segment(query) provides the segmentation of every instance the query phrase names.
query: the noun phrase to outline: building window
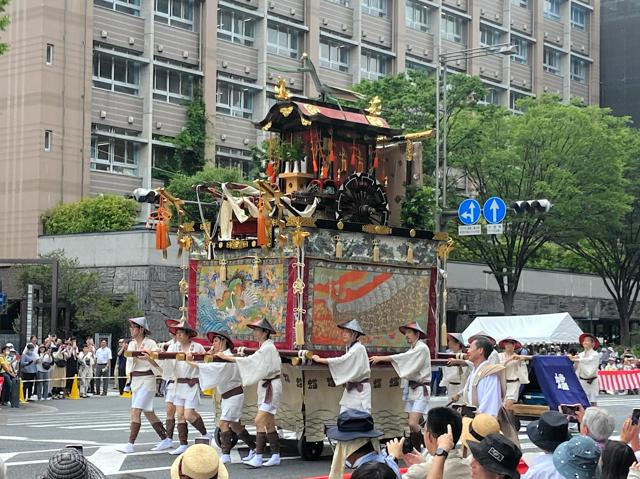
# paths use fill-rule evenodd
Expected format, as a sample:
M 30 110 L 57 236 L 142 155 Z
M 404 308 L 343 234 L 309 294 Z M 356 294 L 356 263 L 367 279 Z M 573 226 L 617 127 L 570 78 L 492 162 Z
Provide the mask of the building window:
M 101 52 L 94 51 L 93 60 L 93 86 L 98 88 L 136 95 L 139 93 L 139 64 L 135 61 L 114 56 Z
M 51 151 L 52 145 L 52 141 L 53 131 L 48 129 L 44 131 L 44 151 Z
M 431 28 L 431 16 L 429 7 L 412 0 L 406 0 L 406 27 L 423 32 L 429 32 Z
M 155 0 L 155 20 L 167 24 L 189 30 L 193 30 L 194 24 L 194 20 L 195 0 Z
M 511 110 L 519 112 L 523 112 L 524 108 L 518 105 L 518 101 L 527 97 L 527 95 L 525 95 L 515 92 L 512 91 L 510 94 L 510 104 L 509 106 Z
M 216 149 L 216 165 L 217 167 L 238 169 L 244 177 L 250 176 L 252 165 L 253 167 L 254 162 L 250 151 L 234 148 L 218 146 Z
M 349 71 L 349 46 L 332 41 L 321 38 L 320 43 L 320 66 L 323 67 L 338 71 L 347 72 Z
M 138 16 L 140 15 L 140 0 L 94 0 L 94 4 L 100 6 L 114 10 L 133 15 Z
M 377 80 L 390 72 L 390 64 L 389 60 L 386 56 L 368 51 L 363 51 L 361 57 L 361 69 L 362 77 L 369 80 Z
M 511 0 L 512 5 L 518 6 L 524 8 L 528 8 L 528 0 Z
M 329 2 L 340 5 L 348 7 L 350 6 L 350 4 L 349 0 L 328 0 Z
M 584 9 L 576 5 L 571 5 L 571 24 L 573 28 L 577 30 L 584 31 L 586 26 L 586 17 L 587 13 Z
M 500 100 L 498 92 L 493 88 L 487 88 L 486 90 L 486 94 L 484 100 L 485 103 L 489 104 L 498 105 L 500 104 Z
M 444 39 L 457 43 L 463 43 L 464 27 L 463 20 L 460 18 L 452 15 L 446 14 L 442 14 L 441 19 L 441 34 Z
M 91 137 L 91 162 L 90 167 L 92 170 L 120 174 L 130 176 L 137 176 L 138 170 L 138 159 L 139 143 L 134 141 L 100 134 L 101 130 L 109 134 L 122 134 L 120 129 L 112 129 L 99 130 L 95 127 Z
M 47 44 L 46 49 L 46 64 L 48 65 L 52 65 L 54 60 L 54 45 L 52 44 Z
M 255 41 L 255 19 L 241 12 L 223 8 L 219 8 L 218 14 L 217 37 L 222 39 L 252 47 Z
M 561 58 L 561 54 L 557 51 L 550 48 L 544 47 L 544 56 L 543 67 L 544 71 L 558 75 L 562 74 L 561 73 L 560 62 Z
M 216 112 L 243 118 L 251 119 L 253 114 L 253 92 L 248 88 L 240 85 L 218 80 L 217 85 L 217 95 Z
M 388 17 L 388 0 L 361 0 L 361 6 L 362 12 L 375 16 L 384 17 Z
M 586 61 L 573 57 L 571 59 L 571 79 L 579 83 L 585 83 L 586 75 L 586 70 L 587 66 Z
M 154 99 L 171 103 L 182 104 L 192 99 L 193 95 L 194 78 L 193 75 L 184 72 L 158 67 L 154 67 L 154 88 L 153 95 Z
M 501 32 L 481 24 L 480 29 L 480 46 L 484 47 L 494 46 L 501 43 L 500 35 L 501 37 Z
M 294 58 L 298 58 L 299 54 L 300 32 L 296 29 L 269 21 L 268 27 L 267 51 L 276 55 Z
M 529 41 L 516 37 L 512 37 L 511 43 L 517 47 L 517 52 L 511 56 L 512 61 L 519 64 L 528 65 Z
M 558 21 L 560 20 L 560 8 L 561 0 L 544 0 L 544 16 L 547 18 Z
M 405 69 L 407 70 L 411 70 L 418 71 L 426 73 L 432 71 L 426 65 L 416 62 L 407 59 L 405 63 Z

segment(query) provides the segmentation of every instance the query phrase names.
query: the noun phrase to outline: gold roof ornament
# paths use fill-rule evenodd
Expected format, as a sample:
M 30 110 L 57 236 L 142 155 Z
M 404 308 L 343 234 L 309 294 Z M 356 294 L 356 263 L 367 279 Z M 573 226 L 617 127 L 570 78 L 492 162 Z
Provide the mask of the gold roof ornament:
M 290 99 L 290 94 L 286 87 L 286 82 L 284 78 L 280 77 L 279 76 L 278 83 L 274 88 L 275 94 L 275 98 L 280 101 L 286 101 Z
M 371 116 L 377 117 L 381 115 L 381 109 L 382 109 L 380 97 L 376 95 L 371 99 L 369 103 L 369 107 L 366 110 L 369 114 Z

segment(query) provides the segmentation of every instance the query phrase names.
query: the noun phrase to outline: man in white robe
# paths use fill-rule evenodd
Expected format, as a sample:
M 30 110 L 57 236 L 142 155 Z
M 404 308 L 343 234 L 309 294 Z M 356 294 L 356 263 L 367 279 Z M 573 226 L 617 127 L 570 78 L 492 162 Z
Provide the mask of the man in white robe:
M 220 459 L 223 464 L 231 463 L 230 453 L 234 433 L 249 446 L 251 453 L 255 454 L 255 442 L 241 422 L 241 418 L 244 401 L 244 391 L 242 385 L 242 379 L 237 364 L 229 362 L 210 362 L 208 363 L 196 363 L 200 370 L 200 386 L 204 389 L 216 388 L 217 394 L 221 399 L 221 415 L 219 419 L 220 437 L 222 454 Z M 207 337 L 212 345 L 209 352 L 215 355 L 220 352 L 228 356 L 232 356 L 233 343 L 230 337 L 226 332 L 218 331 L 207 332 Z
M 280 465 L 281 460 L 279 450 L 279 440 L 275 422 L 275 416 L 282 396 L 281 367 L 281 360 L 278 352 L 269 335 L 277 333 L 267 319 L 264 318 L 247 326 L 253 330 L 254 336 L 259 345 L 259 349 L 252 355 L 245 357 L 237 357 L 218 352 L 215 356 L 225 361 L 237 363 L 239 373 L 242 380 L 242 386 L 246 387 L 257 384 L 258 402 L 258 412 L 256 416 L 256 443 L 255 454 L 247 456 L 244 463 L 254 468 Z M 263 464 L 262 460 L 263 452 L 268 440 L 272 454 L 270 459 Z
M 188 432 L 187 421 L 203 436 L 212 436 L 207 431 L 202 418 L 196 409 L 199 404 L 201 389 L 199 383 L 199 368 L 186 361 L 175 361 L 173 369 L 173 378 L 175 385 L 173 396 L 173 403 L 175 407 L 179 446 L 168 453 L 175 455 L 183 454 L 188 447 Z M 197 331 L 190 326 L 186 320 L 169 327 L 170 333 L 175 334 L 176 342 L 168 348 L 168 352 L 185 353 L 185 354 L 204 353 L 206 349 L 199 343 L 191 340 L 197 336 Z
M 166 359 L 161 361 L 162 371 L 162 379 L 165 385 L 165 426 L 167 438 L 151 449 L 154 451 L 161 451 L 171 448 L 173 444 L 173 437 L 176 423 L 175 419 L 176 409 L 174 403 L 175 386 L 174 373 L 176 359 Z M 166 319 L 165 323 L 171 335 L 171 339 L 163 344 L 161 350 L 167 351 L 176 344 L 175 334 L 172 334 L 171 328 L 180 322 L 172 319 Z
M 344 385 L 344 391 L 340 403 L 340 413 L 350 409 L 371 413 L 371 400 L 370 367 L 368 355 L 365 346 L 358 341 L 358 337 L 366 335 L 355 318 L 337 327 L 342 330 L 342 339 L 347 351 L 342 356 L 331 358 L 322 358 L 316 354 L 311 358 L 316 363 L 328 365 L 334 382 L 337 386 Z
M 126 365 L 126 373 L 130 380 L 130 389 L 132 394 L 131 407 L 131 416 L 130 433 L 128 443 L 117 450 L 126 454 L 134 453 L 134 444 L 141 427 L 141 417 L 142 411 L 162 441 L 167 438 L 164 426 L 155 413 L 153 407 L 153 401 L 156 391 L 156 381 L 155 376 L 163 374 L 161 368 L 157 362 L 149 356 L 149 353 L 158 350 L 156 342 L 150 338 L 146 337 L 150 332 L 145 316 L 129 319 L 129 328 L 132 339 L 128 346 L 128 351 L 143 351 L 143 355 L 139 357 L 128 357 Z
M 491 364 L 488 360 L 492 347 L 491 343 L 482 337 L 473 341 L 468 351 L 469 360 L 473 363 L 474 367 L 465 384 L 462 394 L 463 403 L 477 408 L 477 413 L 485 413 L 493 416 L 497 416 L 503 402 L 503 398 L 506 388 L 506 383 L 504 375 L 504 366 Z M 461 398 L 457 397 L 456 401 Z
M 373 365 L 382 362 L 390 362 L 402 381 L 403 397 L 405 401 L 405 410 L 408 414 L 408 422 L 412 446 L 419 451 L 422 446 L 422 433 L 420 427 L 420 421 L 423 415 L 427 414 L 430 394 L 431 364 L 430 351 L 424 340 L 427 336 L 425 332 L 416 321 L 398 328 L 404 334 L 410 347 L 407 352 L 386 356 L 373 356 L 369 359 Z
M 447 393 L 449 401 L 453 401 L 454 396 L 458 395 L 462 390 L 470 372 L 472 366 L 465 362 L 461 362 L 463 363 L 448 365 L 442 368 L 443 372 L 443 378 L 440 384 L 447 388 Z M 455 354 L 457 359 L 461 359 L 465 357 L 463 349 L 465 346 L 464 340 L 461 333 L 447 333 L 449 353 Z
M 600 354 L 596 351 L 599 347 L 599 340 L 594 336 L 588 333 L 584 333 L 579 337 L 579 341 L 585 350 L 576 356 L 569 357 L 576 365 L 576 374 L 585 393 L 592 407 L 597 405 L 597 398 L 599 391 L 597 376 Z

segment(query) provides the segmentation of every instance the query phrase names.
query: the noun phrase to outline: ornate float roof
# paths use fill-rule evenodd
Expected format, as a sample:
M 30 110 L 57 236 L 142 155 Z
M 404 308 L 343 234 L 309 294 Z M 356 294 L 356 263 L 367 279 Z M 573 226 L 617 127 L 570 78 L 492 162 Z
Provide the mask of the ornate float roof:
M 390 128 L 387 122 L 382 117 L 367 114 L 360 110 L 304 99 L 293 99 L 276 103 L 261 122 L 257 123 L 260 128 L 266 131 L 280 132 L 284 130 L 299 130 L 316 123 L 352 129 L 378 136 L 391 136 L 401 134 L 402 130 Z

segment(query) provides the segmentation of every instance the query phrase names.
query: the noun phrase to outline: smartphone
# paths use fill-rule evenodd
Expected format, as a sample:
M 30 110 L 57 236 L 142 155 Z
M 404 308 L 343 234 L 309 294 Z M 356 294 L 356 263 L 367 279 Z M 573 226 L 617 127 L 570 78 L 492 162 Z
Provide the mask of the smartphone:
M 455 410 L 461 413 L 462 413 L 462 408 L 463 410 L 464 406 L 463 404 L 451 404 L 450 407 Z
M 462 409 L 461 413 L 463 417 L 474 418 L 476 413 L 477 408 L 474 406 L 469 406 L 465 405 Z
M 576 412 L 577 408 L 577 405 L 573 405 L 561 404 L 560 407 L 562 414 L 569 416 L 574 416 Z
M 631 420 L 633 425 L 637 425 L 640 421 L 640 408 L 634 408 L 632 412 Z
M 83 454 L 83 447 L 82 445 L 68 444 L 70 445 L 66 445 L 65 448 L 70 448 L 78 450 L 80 454 Z
M 200 444 L 211 445 L 211 439 L 207 437 L 203 436 L 201 437 L 196 437 L 194 441 L 194 444 Z
M 403 445 L 403 451 L 402 449 L 403 454 L 407 454 L 413 452 L 414 447 L 408 437 L 406 437 L 404 442 Z

